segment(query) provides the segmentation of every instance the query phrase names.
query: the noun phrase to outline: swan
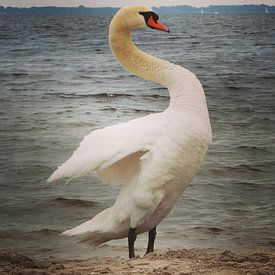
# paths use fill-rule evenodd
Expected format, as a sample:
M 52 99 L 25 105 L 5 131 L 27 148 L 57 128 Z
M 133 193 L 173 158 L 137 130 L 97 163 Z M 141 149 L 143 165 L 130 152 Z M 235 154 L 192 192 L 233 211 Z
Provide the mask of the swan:
M 65 162 L 49 177 L 48 181 L 52 182 L 65 177 L 72 179 L 94 172 L 102 181 L 114 185 L 121 186 L 121 190 L 113 206 L 104 210 L 88 221 L 63 233 L 65 235 L 81 235 L 83 241 L 90 245 L 95 246 L 114 239 L 128 238 L 128 246 L 129 258 L 135 257 L 134 244 L 138 234 L 148 232 L 148 244 L 146 253 L 153 252 L 157 226 L 168 214 L 199 168 L 205 155 L 212 138 L 210 122 L 205 95 L 202 86 L 196 76 L 188 70 L 180 66 L 149 55 L 136 47 L 131 39 L 131 30 L 148 28 L 169 32 L 168 28 L 159 22 L 159 16 L 147 6 L 128 6 L 120 9 L 111 20 L 109 31 L 109 43 L 113 54 L 117 60 L 125 69 L 143 79 L 157 83 L 167 88 L 170 96 L 170 103 L 167 109 L 160 113 L 152 114 L 126 122 L 95 130 L 86 136 L 69 159 Z

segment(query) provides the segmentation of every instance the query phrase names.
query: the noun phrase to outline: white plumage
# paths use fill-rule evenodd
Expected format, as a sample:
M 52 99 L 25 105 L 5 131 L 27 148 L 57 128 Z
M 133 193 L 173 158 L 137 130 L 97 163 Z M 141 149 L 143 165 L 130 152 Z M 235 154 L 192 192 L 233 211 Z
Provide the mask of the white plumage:
M 129 33 L 133 29 L 146 27 L 146 23 L 143 17 L 139 12 L 152 12 L 149 8 L 142 6 L 122 8 L 111 21 L 109 38 L 112 50 L 116 58 L 126 69 L 147 80 L 159 83 L 167 87 L 171 98 L 169 107 L 163 113 L 153 114 L 123 123 L 96 130 L 87 135 L 73 155 L 54 172 L 49 179 L 50 183 L 63 177 L 74 178 L 90 173 L 96 173 L 103 181 L 116 185 L 121 185 L 121 191 L 114 205 L 98 214 L 93 219 L 65 232 L 66 235 L 75 235 L 82 234 L 85 241 L 92 245 L 97 245 L 109 240 L 127 237 L 129 228 L 135 228 L 140 233 L 151 230 L 168 214 L 198 169 L 211 141 L 211 129 L 205 97 L 202 87 L 195 75 L 181 67 L 151 56 L 139 50 L 133 43 Z

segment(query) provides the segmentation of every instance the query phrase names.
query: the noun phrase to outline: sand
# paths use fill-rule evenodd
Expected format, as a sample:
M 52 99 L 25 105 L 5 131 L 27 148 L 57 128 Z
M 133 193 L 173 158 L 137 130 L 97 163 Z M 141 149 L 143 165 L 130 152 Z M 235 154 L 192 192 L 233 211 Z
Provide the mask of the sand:
M 266 253 L 247 253 L 235 254 L 230 251 L 216 253 L 206 250 L 171 250 L 164 252 L 151 253 L 142 258 L 130 259 L 126 259 L 118 257 L 108 258 L 95 258 L 87 260 L 57 260 L 51 259 L 41 261 L 32 259 L 23 255 L 7 251 L 0 251 L 0 274 L 94 274 L 164 274 L 162 275 L 179 274 L 183 275 L 192 274 L 209 274 L 213 275 L 220 274 L 251 274 L 256 275 L 271 274 L 275 275 L 275 253 L 268 252 Z

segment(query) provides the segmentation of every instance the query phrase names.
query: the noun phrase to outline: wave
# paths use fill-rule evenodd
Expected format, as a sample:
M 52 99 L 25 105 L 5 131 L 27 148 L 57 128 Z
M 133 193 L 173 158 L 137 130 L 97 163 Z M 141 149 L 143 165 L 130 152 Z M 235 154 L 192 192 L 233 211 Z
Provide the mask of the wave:
M 159 87 L 153 87 L 149 89 L 151 90 L 167 90 L 167 88 L 161 86 Z
M 98 205 L 99 204 L 93 201 L 88 201 L 77 199 L 71 199 L 60 197 L 53 199 L 53 202 L 60 204 L 67 207 L 73 207 L 90 208 L 96 208 Z
M 60 123 L 59 125 L 64 128 L 68 128 L 83 127 L 89 127 L 89 128 L 95 125 L 95 124 L 88 122 L 72 122 L 70 123 Z M 88 113 L 89 115 L 89 112 Z
M 245 172 L 264 172 L 272 170 L 275 164 L 275 161 L 271 160 L 269 160 L 258 163 L 252 164 L 240 164 L 232 166 L 227 167 L 226 170 L 230 171 Z
M 15 78 L 20 77 L 25 77 L 30 75 L 27 73 L 23 73 L 13 72 L 9 73 L 1 72 L 0 74 L 0 78 L 17 77 Z
M 244 89 L 242 87 L 232 86 L 226 86 L 227 89 L 239 91 L 238 90 Z
M 69 109 L 68 110 L 56 112 L 56 114 L 61 115 L 59 114 L 70 113 L 74 113 L 74 111 Z
M 1 72 L 0 74 L 0 78 L 4 78 L 6 79 L 10 77 L 17 78 L 25 77 L 29 77 L 36 80 L 38 79 L 42 79 L 46 78 L 45 80 L 48 81 L 48 79 L 46 79 L 51 75 L 48 73 L 38 73 L 34 71 L 32 72 Z M 37 82 L 32 82 L 35 83 Z
M 9 99 L 0 98 L 0 102 L 11 102 L 11 100 Z
M 256 122 L 260 124 L 263 123 L 268 123 L 272 122 L 273 124 L 274 120 L 274 119 L 270 117 L 262 117 L 258 116 L 254 115 L 256 116 L 252 116 L 250 120 L 252 122 L 256 123 Z
M 170 36 L 166 38 L 169 40 L 182 40 L 182 37 L 180 36 Z
M 141 113 L 145 114 L 144 113 L 148 114 L 153 113 L 157 113 L 158 111 L 153 110 L 141 109 L 131 108 L 127 108 L 129 109 L 125 109 L 124 108 L 123 113 L 135 112 L 136 113 Z M 119 109 L 112 107 L 105 107 L 100 109 L 103 111 L 112 111 L 114 112 L 119 110 Z M 1 112 L 0 114 L 1 116 Z
M 72 78 L 75 80 L 88 79 L 92 79 L 94 78 L 90 75 L 77 75 Z
M 261 173 L 269 171 L 273 171 L 273 166 L 274 168 L 275 162 L 273 161 L 264 161 L 260 163 L 250 164 L 238 164 L 230 166 L 221 167 L 219 168 L 209 169 L 207 173 L 209 175 L 223 175 L 225 174 L 234 172 L 239 173 Z
M 125 112 L 123 113 L 126 113 L 130 111 L 131 112 L 141 113 L 145 114 L 149 113 L 147 114 L 154 113 L 158 113 L 158 111 L 153 110 L 141 109 L 131 108 L 123 111 Z
M 269 152 L 268 148 L 264 147 L 255 146 L 245 145 L 239 145 L 241 146 L 237 146 L 236 149 L 239 150 L 252 151 L 256 151 Z
M 234 185 L 249 186 L 253 187 L 257 187 L 259 184 L 257 182 L 249 181 L 236 180 L 232 182 Z
M 18 230 L 0 230 L 0 240 L 16 239 L 15 240 L 23 239 L 23 232 Z M 24 239 L 26 239 L 25 237 Z
M 242 164 L 238 164 L 240 165 L 236 165 L 231 167 L 226 168 L 229 170 L 233 170 L 241 172 L 246 172 L 250 171 L 257 172 L 264 172 L 263 168 L 262 170 L 258 165 L 252 165 Z
M 119 109 L 112 107 L 104 107 L 106 108 L 101 108 L 102 111 L 116 111 Z
M 275 79 L 275 75 L 265 75 L 257 78 L 262 79 L 269 79 L 274 80 Z
M 66 98 L 70 99 L 75 98 L 90 98 L 88 97 L 95 98 L 111 98 L 128 97 L 135 97 L 135 95 L 129 94 L 111 94 L 107 93 L 89 94 L 84 94 L 66 93 L 45 93 L 44 95 L 54 96 L 62 98 Z
M 43 229 L 38 230 L 27 232 L 33 234 L 38 234 L 46 236 L 55 235 L 59 235 L 63 232 L 60 230 L 58 230 L 45 228 Z
M 59 92 L 53 93 L 55 92 L 48 92 L 43 94 L 43 96 L 51 96 L 68 99 L 88 98 L 100 98 L 104 99 L 121 98 L 131 98 L 136 97 L 143 98 L 162 99 L 168 99 L 169 97 L 168 95 L 164 95 L 154 94 L 150 93 L 150 91 L 158 90 L 162 90 L 164 88 L 153 88 L 149 90 L 148 89 L 148 94 L 142 95 L 138 94 L 138 90 L 136 90 L 137 94 L 129 93 L 110 93 L 102 92 L 104 93 L 87 94 L 67 93 Z
M 34 52 L 34 50 L 31 46 L 30 48 L 13 48 L 9 50 L 12 52 L 26 52 L 27 51 Z
M 55 235 L 56 236 L 61 234 L 63 232 L 60 230 L 45 228 L 43 228 L 43 229 L 31 231 L 10 230 L 0 230 L 0 240 L 32 240 L 34 235 L 38 235 L 49 236 Z
M 99 72 L 93 70 L 93 71 L 86 72 L 81 74 L 76 74 L 72 79 L 77 81 L 80 80 L 91 80 L 95 83 L 103 83 L 103 84 L 108 81 L 128 79 L 132 77 L 133 76 L 125 74 L 117 75 L 103 75 L 98 74 L 96 75 L 94 74 Z M 109 71 L 108 74 L 110 73 Z
M 168 99 L 171 97 L 163 95 L 154 94 L 152 95 L 144 95 L 143 97 L 147 98 L 162 99 Z
M 22 77 L 26 76 L 30 76 L 29 75 L 28 73 L 10 73 L 9 75 L 17 77 L 19 77 L 24 76 Z
M 209 234 L 213 234 L 217 235 L 223 233 L 221 232 L 225 232 L 225 230 L 217 227 L 206 227 L 199 226 L 192 228 L 196 230 L 200 230 L 204 231 Z

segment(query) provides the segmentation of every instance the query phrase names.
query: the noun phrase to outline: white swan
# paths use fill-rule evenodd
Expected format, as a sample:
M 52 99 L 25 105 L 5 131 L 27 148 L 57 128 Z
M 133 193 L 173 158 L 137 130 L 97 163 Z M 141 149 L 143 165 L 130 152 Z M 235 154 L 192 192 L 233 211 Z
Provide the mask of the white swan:
M 109 33 L 109 41 L 114 55 L 120 64 L 129 71 L 142 78 L 163 85 L 169 90 L 170 98 L 170 105 L 164 112 L 150 115 L 94 131 L 87 135 L 73 155 L 54 172 L 47 181 L 51 182 L 64 177 L 75 178 L 94 171 L 102 180 L 112 184 L 122 185 L 121 190 L 113 206 L 101 212 L 92 219 L 64 233 L 66 235 L 83 235 L 83 240 L 92 245 L 97 245 L 113 239 L 118 239 L 128 237 L 129 257 L 134 257 L 134 244 L 137 234 L 149 231 L 148 253 L 154 251 L 154 241 L 156 233 L 156 227 L 160 222 L 170 211 L 198 169 L 211 141 L 211 129 L 205 96 L 202 86 L 194 74 L 182 67 L 154 57 L 143 52 L 134 45 L 131 39 L 131 31 L 149 26 L 150 28 L 168 31 L 170 30 L 158 22 L 159 16 L 146 6 L 129 6 L 119 10 L 111 21 Z

